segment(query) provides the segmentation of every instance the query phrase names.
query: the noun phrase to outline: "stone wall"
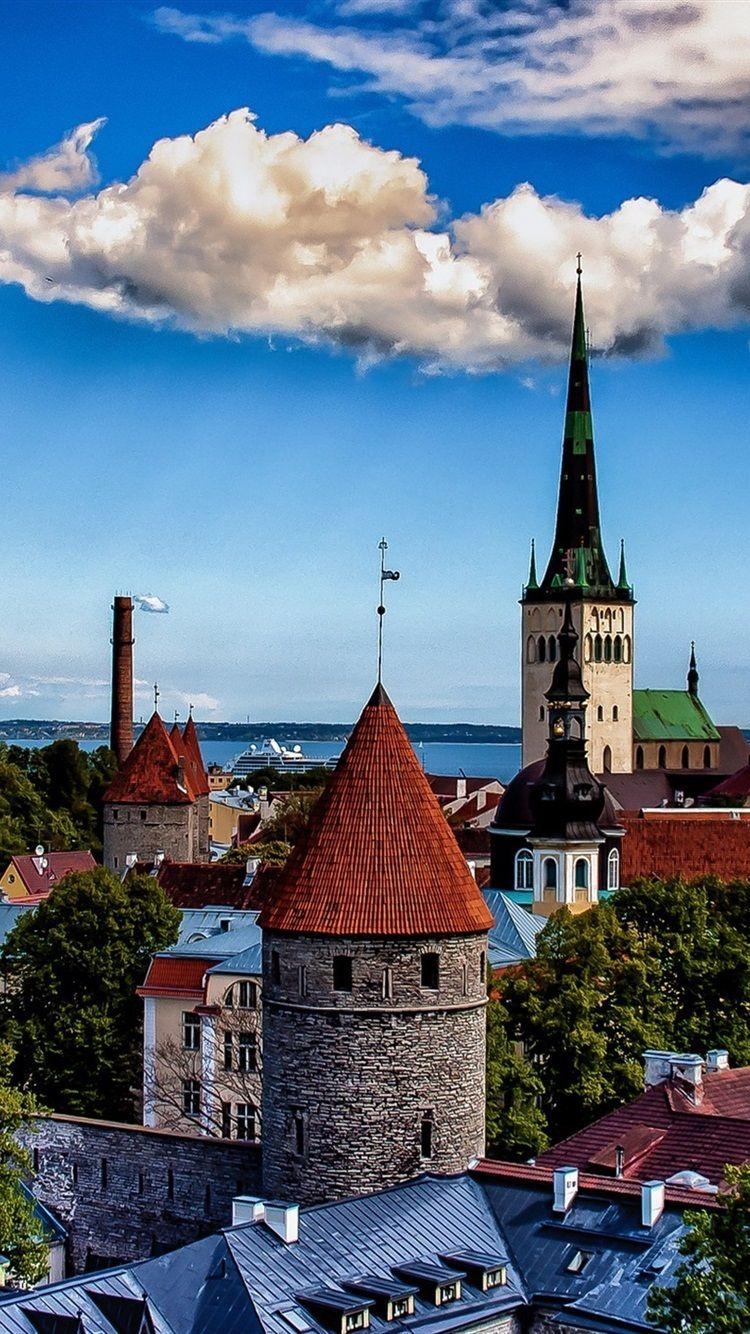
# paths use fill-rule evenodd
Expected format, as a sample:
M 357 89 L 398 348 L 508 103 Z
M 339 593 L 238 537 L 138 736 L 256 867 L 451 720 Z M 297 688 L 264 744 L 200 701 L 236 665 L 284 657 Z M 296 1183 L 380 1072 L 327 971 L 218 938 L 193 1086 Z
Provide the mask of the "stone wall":
M 260 1152 L 257 1146 L 201 1136 L 175 1135 L 138 1126 L 62 1116 L 41 1117 L 25 1140 L 33 1155 L 36 1177 L 33 1186 L 35 1194 L 69 1229 L 69 1272 L 77 1273 L 106 1264 L 140 1259 L 187 1243 L 231 1223 L 231 1201 L 236 1194 L 260 1194 Z
M 171 860 L 180 862 L 207 861 L 206 846 L 201 846 L 199 832 L 199 816 L 197 804 L 158 804 L 144 805 L 125 803 L 109 803 L 103 807 L 103 859 L 105 866 L 120 873 L 125 869 L 127 855 L 136 853 L 139 861 L 152 862 L 159 851 Z
M 386 940 L 310 937 L 264 932 L 264 996 L 263 1165 L 265 1192 L 303 1202 L 336 1199 L 377 1190 L 429 1170 L 441 1173 L 459 1172 L 484 1151 L 486 937 Z M 352 959 L 352 991 L 333 990 L 333 957 L 346 956 Z M 439 955 L 439 986 L 434 990 L 421 986 L 421 957 L 425 952 Z M 431 1123 L 431 1152 L 424 1153 L 423 1125 Z

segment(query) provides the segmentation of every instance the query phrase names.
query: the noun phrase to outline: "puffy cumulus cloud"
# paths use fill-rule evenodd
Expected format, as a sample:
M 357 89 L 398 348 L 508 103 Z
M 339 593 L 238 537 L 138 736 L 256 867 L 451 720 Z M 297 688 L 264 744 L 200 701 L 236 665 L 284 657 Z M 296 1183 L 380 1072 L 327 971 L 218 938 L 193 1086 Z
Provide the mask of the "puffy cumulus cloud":
M 575 0 L 555 5 L 546 0 L 517 0 L 509 6 L 490 0 L 328 0 L 326 22 L 300 18 L 298 10 L 244 17 L 198 15 L 163 6 L 154 15 L 158 27 L 192 42 L 243 39 L 268 55 L 305 57 L 342 73 L 359 75 L 361 90 L 405 97 L 412 111 L 430 124 L 465 123 L 505 132 L 536 133 L 551 131 L 658 136 L 664 145 L 688 146 L 705 154 L 748 145 L 747 101 L 750 94 L 750 27 L 746 0 Z
M 0 174 L 0 190 L 30 190 L 42 193 L 71 192 L 85 189 L 96 181 L 96 169 L 94 161 L 88 150 L 96 133 L 106 122 L 106 118 L 100 118 L 95 121 L 80 125 L 64 138 L 60 143 L 44 153 L 31 159 L 14 171 Z
M 425 370 L 506 368 L 532 359 L 553 360 L 565 354 L 569 329 L 573 257 L 580 248 L 585 253 L 587 314 L 599 350 L 634 354 L 659 347 L 665 334 L 701 327 L 729 327 L 747 318 L 750 301 L 750 187 L 719 179 L 688 207 L 673 212 L 648 199 L 629 199 L 603 218 L 586 216 L 578 204 L 541 196 L 528 184 L 449 225 L 440 225 L 425 175 L 415 160 L 367 144 L 347 125 L 330 125 L 303 140 L 291 132 L 266 136 L 242 109 L 220 119 L 196 135 L 158 141 L 132 180 L 72 199 L 27 194 L 18 188 L 0 193 L 0 281 L 20 283 L 34 299 L 79 302 L 101 311 L 205 333 L 272 334 L 351 349 L 362 362 L 393 355 L 411 355 Z

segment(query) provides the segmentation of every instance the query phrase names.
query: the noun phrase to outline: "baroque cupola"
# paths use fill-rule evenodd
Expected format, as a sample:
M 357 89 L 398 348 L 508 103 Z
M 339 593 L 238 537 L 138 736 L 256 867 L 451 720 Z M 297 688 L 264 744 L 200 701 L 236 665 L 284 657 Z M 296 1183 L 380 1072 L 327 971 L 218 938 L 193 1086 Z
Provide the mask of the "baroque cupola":
M 266 1193 L 304 1202 L 335 1199 L 383 1188 L 426 1172 L 459 1172 L 484 1150 L 484 1130 L 487 933 L 493 921 L 385 689 L 376 686 L 301 836 L 258 917 L 263 931 L 263 1186 Z

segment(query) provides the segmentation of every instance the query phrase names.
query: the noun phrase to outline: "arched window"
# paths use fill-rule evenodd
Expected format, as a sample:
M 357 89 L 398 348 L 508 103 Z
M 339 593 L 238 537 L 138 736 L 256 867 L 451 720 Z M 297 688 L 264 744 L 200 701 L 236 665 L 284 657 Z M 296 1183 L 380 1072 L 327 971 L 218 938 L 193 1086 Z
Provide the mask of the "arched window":
M 536 659 L 536 641 L 534 636 L 529 636 L 527 642 L 527 661 L 532 664 Z
M 596 634 L 594 641 L 594 659 L 597 663 L 602 661 L 602 638 L 600 634 Z
M 613 657 L 615 662 L 618 663 L 622 662 L 622 655 L 623 649 L 622 638 L 620 635 L 616 635 L 614 639 L 613 648 Z
M 666 754 L 666 749 L 663 745 L 659 747 L 658 754 L 658 767 L 662 769 L 666 768 L 667 759 Z
M 539 712 L 539 721 L 543 722 L 545 717 L 545 712 L 544 705 L 540 705 Z
M 597 721 L 603 721 L 604 715 L 603 706 L 599 705 L 597 708 Z
M 589 881 L 589 864 L 587 860 L 583 858 L 578 858 L 575 863 L 574 868 L 574 885 L 576 902 L 584 902 L 588 899 Z
M 609 634 L 605 637 L 604 644 L 604 662 L 611 662 L 612 658 L 612 638 Z
M 529 849 L 523 848 L 516 854 L 515 863 L 515 888 L 518 890 L 527 890 L 533 888 L 533 856 Z
M 603 753 L 603 766 L 604 772 L 611 772 L 612 757 L 611 753 L 611 749 L 609 746 L 605 746 Z
M 614 705 L 612 711 L 612 718 L 613 722 L 617 722 L 619 719 L 619 710 L 617 705 Z
M 586 662 L 590 662 L 592 657 L 593 645 L 593 641 L 590 633 L 586 635 L 584 643 L 584 654 Z
M 546 658 L 546 641 L 544 637 L 540 636 L 538 641 L 537 652 L 537 657 L 539 662 L 545 662 Z
M 626 635 L 623 638 L 623 657 L 622 659 L 624 663 L 629 663 L 631 656 L 631 645 L 630 636 Z
M 557 863 L 553 858 L 549 857 L 544 860 L 543 867 L 543 884 L 545 892 L 551 891 L 554 893 L 557 888 Z
M 703 760 L 703 766 L 706 770 L 712 767 L 711 747 L 707 745 L 704 747 Z
M 548 642 L 548 657 L 550 662 L 554 662 L 556 660 L 557 652 L 557 641 L 555 635 L 550 635 Z
M 637 770 L 642 770 L 644 767 L 644 754 L 643 747 L 639 745 L 636 749 L 635 758 L 635 766 Z
M 609 854 L 608 858 L 607 877 L 607 885 L 609 890 L 615 890 L 619 888 L 619 882 L 620 866 L 619 853 L 616 849 L 612 849 Z
M 681 766 L 684 770 L 689 768 L 689 749 L 687 745 L 683 746 L 681 754 Z

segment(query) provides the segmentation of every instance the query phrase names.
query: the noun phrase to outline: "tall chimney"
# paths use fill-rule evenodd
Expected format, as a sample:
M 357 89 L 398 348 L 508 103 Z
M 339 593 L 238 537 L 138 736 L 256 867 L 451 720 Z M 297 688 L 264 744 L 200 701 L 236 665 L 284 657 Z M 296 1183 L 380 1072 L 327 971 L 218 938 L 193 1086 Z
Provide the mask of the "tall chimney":
M 113 630 L 111 643 L 113 647 L 110 745 L 116 756 L 119 764 L 122 765 L 133 746 L 133 642 L 132 626 L 133 604 L 130 596 L 116 596 L 113 605 Z

